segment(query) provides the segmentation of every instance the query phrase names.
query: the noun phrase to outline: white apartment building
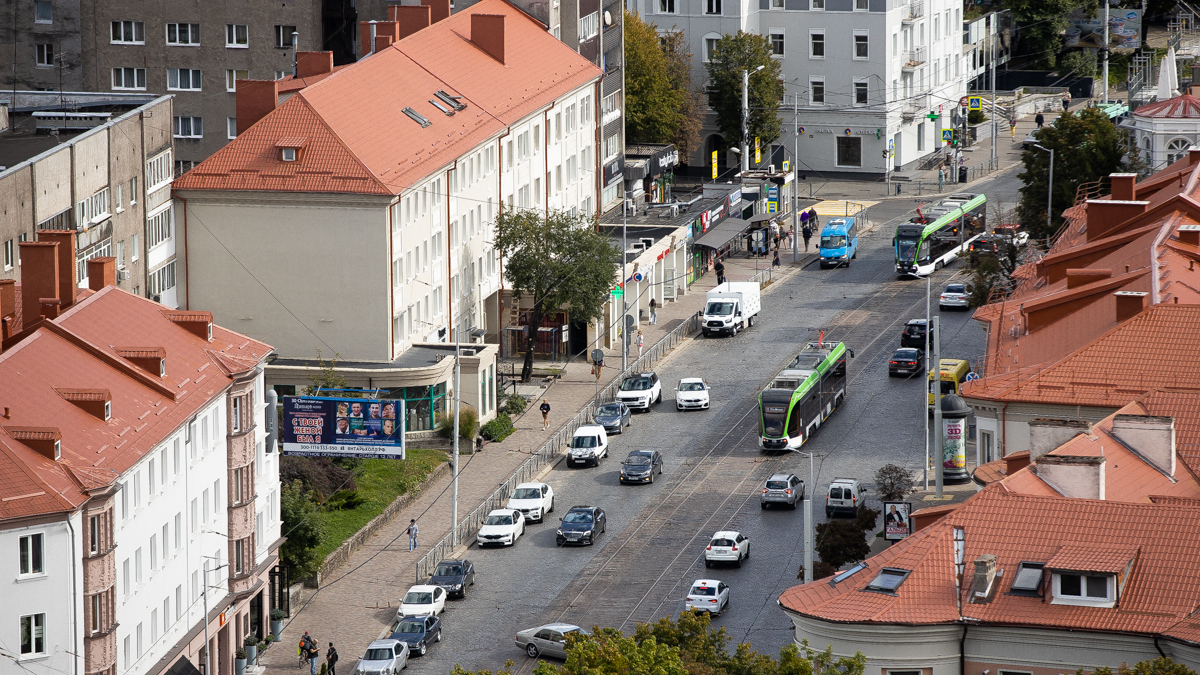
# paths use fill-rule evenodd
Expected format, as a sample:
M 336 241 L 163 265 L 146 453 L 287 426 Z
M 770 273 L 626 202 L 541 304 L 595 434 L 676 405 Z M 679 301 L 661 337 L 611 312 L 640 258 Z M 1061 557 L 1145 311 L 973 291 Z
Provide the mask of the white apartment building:
M 756 0 L 636 0 L 638 11 L 662 31 L 683 30 L 688 35 L 692 53 L 696 55 L 694 81 L 706 82 L 705 64 L 720 36 L 740 30 L 769 37 L 775 58 L 780 60 L 787 94 L 781 104 L 784 133 L 776 143 L 786 148 L 785 157 L 790 157 L 799 130 L 799 170 L 877 174 L 911 167 L 943 146 L 940 130 L 951 128 L 950 114 L 964 92 L 962 5 L 950 0 Z M 700 155 L 688 163 L 707 166 L 711 152 L 722 146 L 711 112 L 703 131 L 707 136 Z M 727 166 L 736 166 L 739 158 L 729 153 Z M 892 158 L 884 158 L 884 150 L 893 150 Z M 774 154 L 764 152 L 764 165 Z M 726 139 L 729 145 L 736 145 L 740 139 Z

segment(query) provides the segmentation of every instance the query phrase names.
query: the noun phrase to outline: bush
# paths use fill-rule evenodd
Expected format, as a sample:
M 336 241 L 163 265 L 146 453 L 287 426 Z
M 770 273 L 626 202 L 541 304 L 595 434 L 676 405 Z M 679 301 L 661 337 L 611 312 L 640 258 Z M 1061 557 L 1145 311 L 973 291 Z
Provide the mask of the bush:
M 508 394 L 505 398 L 500 407 L 501 411 L 511 416 L 515 415 L 519 415 L 525 411 L 528 405 L 527 399 L 523 396 L 516 394 Z
M 343 490 L 332 495 L 329 499 L 325 501 L 324 506 L 329 510 L 339 510 L 354 509 L 363 504 L 366 500 L 361 496 L 357 490 Z
M 259 641 L 257 636 L 252 633 L 248 633 L 244 638 L 243 642 L 245 646 L 256 646 Z
M 282 610 L 277 608 L 271 610 L 270 615 L 270 619 L 273 621 L 282 621 L 287 618 L 287 614 Z
M 247 658 L 247 654 L 243 648 L 238 648 L 235 654 L 235 658 L 238 659 L 244 660 Z
M 482 426 L 481 433 L 486 440 L 493 442 L 500 442 L 515 431 L 510 416 L 504 412 L 498 412 L 496 418 Z
M 338 465 L 331 458 L 282 456 L 280 466 L 280 479 L 282 483 L 289 484 L 297 481 L 301 482 L 304 493 L 312 492 L 314 498 L 320 503 L 339 491 L 357 489 L 351 470 Z
M 287 533 L 287 539 L 280 549 L 283 562 L 291 566 L 297 579 L 304 579 L 317 572 L 323 563 L 323 558 L 317 555 L 317 549 L 325 535 L 325 529 L 318 515 L 319 507 L 304 490 L 300 480 L 282 484 L 280 503 L 282 530 Z
M 475 438 L 478 425 L 478 417 L 474 407 L 464 404 L 460 407 L 459 416 L 459 437 L 470 441 Z M 438 432 L 443 438 L 451 438 L 453 433 L 454 419 L 453 409 L 447 412 L 439 414 L 437 418 Z
M 980 110 L 971 110 L 968 114 L 968 124 L 978 124 L 988 120 L 987 116 Z

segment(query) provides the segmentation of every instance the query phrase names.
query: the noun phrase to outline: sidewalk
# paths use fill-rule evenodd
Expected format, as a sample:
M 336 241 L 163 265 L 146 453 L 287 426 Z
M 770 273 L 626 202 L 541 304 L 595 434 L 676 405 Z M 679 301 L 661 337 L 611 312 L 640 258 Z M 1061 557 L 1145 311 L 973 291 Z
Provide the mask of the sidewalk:
M 259 660 L 268 674 L 291 673 L 296 669 L 295 643 L 308 630 L 322 647 L 332 640 L 345 660 L 356 658 L 393 620 L 400 595 L 414 582 L 414 565 L 429 548 L 449 532 L 451 520 L 450 476 L 436 481 L 394 519 L 326 579 L 319 590 L 305 589 L 299 602 L 293 602 L 291 619 L 286 620 L 280 648 L 268 650 Z M 536 401 L 531 401 L 526 413 L 513 421 L 517 430 L 502 443 L 486 445 L 482 453 L 460 457 L 459 494 L 459 518 L 470 512 L 516 471 L 524 461 L 592 399 L 597 387 L 588 363 L 576 359 L 566 366 L 562 377 L 553 383 L 545 394 L 551 405 L 551 431 L 543 431 Z M 657 325 L 640 324 L 648 348 L 704 306 L 705 292 L 715 286 L 715 275 L 711 271 L 690 287 L 686 295 L 659 308 Z M 755 274 L 757 261 L 739 256 L 725 260 L 727 280 L 746 281 Z M 798 265 L 787 264 L 776 270 L 775 283 L 795 273 L 816 254 L 802 254 Z M 405 533 L 410 519 L 416 519 L 420 532 L 418 548 L 410 553 Z M 604 369 L 601 386 L 618 376 L 619 367 Z M 620 350 L 611 350 L 606 363 L 620 364 Z M 770 266 L 770 257 L 757 260 L 758 270 Z

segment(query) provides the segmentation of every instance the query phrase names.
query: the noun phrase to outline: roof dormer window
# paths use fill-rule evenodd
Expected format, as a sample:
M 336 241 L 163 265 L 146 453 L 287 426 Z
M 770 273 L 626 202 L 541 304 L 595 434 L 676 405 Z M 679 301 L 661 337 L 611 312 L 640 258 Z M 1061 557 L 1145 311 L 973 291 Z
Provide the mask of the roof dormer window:
M 110 420 L 111 416 L 111 401 L 105 401 L 104 406 L 104 420 L 106 421 Z
M 297 156 L 297 150 L 294 148 L 281 148 L 281 160 L 287 162 L 292 162 L 296 160 Z
M 1082 573 L 1058 572 L 1053 575 L 1053 604 L 1073 604 L 1095 606 L 1106 606 L 1110 607 L 1115 605 L 1115 575 L 1086 574 Z
M 309 139 L 301 137 L 286 137 L 280 139 L 275 145 L 277 152 L 277 157 L 284 162 L 295 162 L 302 159 L 303 151 Z

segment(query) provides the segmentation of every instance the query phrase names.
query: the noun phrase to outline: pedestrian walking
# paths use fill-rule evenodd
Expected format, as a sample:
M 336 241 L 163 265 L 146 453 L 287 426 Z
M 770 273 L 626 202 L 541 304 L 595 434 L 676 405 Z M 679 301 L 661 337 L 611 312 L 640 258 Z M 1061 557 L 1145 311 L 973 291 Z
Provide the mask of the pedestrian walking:
M 1010 118 L 1010 135 L 1014 141 L 1015 139 L 1015 130 L 1017 123 L 1016 117 Z
M 643 352 L 644 341 L 644 337 L 642 331 L 638 330 L 636 337 L 636 344 L 638 351 L 638 356 L 640 360 Z
M 938 173 L 938 188 L 939 192 L 943 191 L 944 187 L 945 177 L 945 172 L 944 168 L 939 168 Z
M 774 267 L 781 267 L 781 264 L 778 246 L 774 251 L 772 265 Z
M 810 225 L 815 232 L 819 227 L 819 220 L 818 215 L 814 207 L 808 210 L 809 216 L 808 221 Z
M 656 311 L 657 307 L 656 300 L 652 297 L 649 302 L 649 315 L 650 325 L 657 325 L 657 315 Z
M 337 651 L 332 642 L 330 642 L 326 655 L 326 661 L 328 669 L 328 675 L 336 675 L 336 666 L 339 656 Z
M 543 431 L 547 430 L 548 426 L 548 416 L 550 412 L 551 408 L 546 398 L 543 398 L 543 401 L 539 408 L 542 414 L 543 418 Z
M 809 214 L 807 209 L 800 212 L 799 220 L 802 227 L 806 227 L 808 223 Z
M 1044 115 L 1039 112 L 1035 117 L 1035 123 L 1037 128 L 1039 129 L 1043 128 L 1044 122 Z
M 812 236 L 812 229 L 807 222 L 803 226 L 801 231 L 802 237 L 804 242 L 805 252 L 809 252 L 809 246 L 810 240 Z
M 316 675 L 316 667 L 319 656 L 319 650 L 310 636 L 307 655 L 310 663 L 310 675 Z
M 410 519 L 410 525 L 406 531 L 409 537 L 410 548 L 410 552 L 417 548 L 417 538 L 419 531 L 419 529 L 414 519 Z
M 715 260 L 713 269 L 717 276 L 717 283 L 721 284 L 725 283 L 725 267 L 719 256 Z
M 476 453 L 482 452 L 484 445 L 484 440 L 482 435 L 476 437 Z
M 1069 111 L 1069 107 L 1071 103 L 1071 98 L 1069 94 L 1064 93 L 1062 99 L 1062 106 L 1063 112 Z

